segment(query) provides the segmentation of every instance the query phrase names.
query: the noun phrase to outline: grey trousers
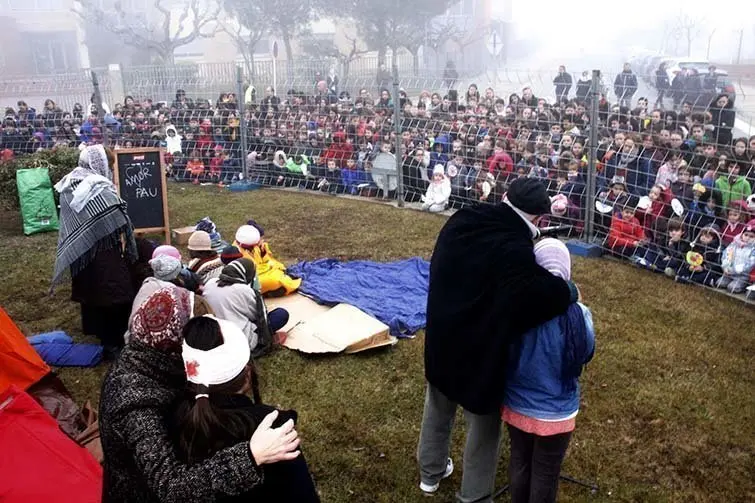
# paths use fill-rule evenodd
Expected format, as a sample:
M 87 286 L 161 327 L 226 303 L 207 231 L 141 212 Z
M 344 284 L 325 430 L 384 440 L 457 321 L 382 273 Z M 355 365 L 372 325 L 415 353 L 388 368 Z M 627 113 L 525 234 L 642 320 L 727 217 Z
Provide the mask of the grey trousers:
M 457 496 L 457 502 L 468 503 L 473 501 L 492 502 L 491 495 L 494 489 L 501 435 L 501 418 L 498 412 L 488 415 L 479 415 L 463 410 L 467 427 L 466 441 L 463 459 L 463 472 L 461 489 Z M 446 467 L 452 430 L 458 405 L 428 383 L 425 400 L 423 418 L 417 453 L 421 479 L 423 483 L 431 485 L 440 481 Z

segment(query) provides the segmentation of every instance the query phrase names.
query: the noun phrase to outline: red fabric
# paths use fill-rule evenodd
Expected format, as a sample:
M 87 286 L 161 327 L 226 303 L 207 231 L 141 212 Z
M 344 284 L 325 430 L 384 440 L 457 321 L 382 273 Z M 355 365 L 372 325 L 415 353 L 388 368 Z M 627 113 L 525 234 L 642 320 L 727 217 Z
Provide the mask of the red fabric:
M 223 158 L 221 157 L 213 157 L 210 161 L 210 173 L 212 174 L 216 174 L 218 175 L 222 173 Z
M 14 384 L 22 389 L 26 389 L 50 372 L 50 368 L 40 357 L 29 343 L 22 332 L 18 328 L 4 310 L 0 307 L 0 394 Z M 0 492 L 0 501 L 2 501 L 2 492 Z
M 642 225 L 635 217 L 628 221 L 622 220 L 617 213 L 612 218 L 610 230 L 608 238 L 608 243 L 611 248 L 626 247 L 632 247 L 636 241 L 640 241 L 646 239 Z
M 505 152 L 499 152 L 487 159 L 487 167 L 489 172 L 494 175 L 505 174 L 511 173 L 515 167 L 512 158 Z
M 744 223 L 738 222 L 733 225 L 728 222 L 727 223 L 723 230 L 722 235 L 721 242 L 724 247 L 729 245 L 734 239 L 736 237 L 743 232 L 746 226 Z
M 0 458 L 0 501 L 7 503 L 48 502 L 65 503 L 100 503 L 102 495 L 102 468 L 87 450 L 77 444 L 61 431 L 56 421 L 27 394 L 14 385 L 0 395 L 0 444 L 4 453 Z
M 332 159 L 336 161 L 337 167 L 341 167 L 345 164 L 345 160 L 351 157 L 353 153 L 353 146 L 345 141 L 346 137 L 344 132 L 340 131 L 333 134 L 333 142 L 324 153 L 322 158 L 326 164 L 328 160 Z

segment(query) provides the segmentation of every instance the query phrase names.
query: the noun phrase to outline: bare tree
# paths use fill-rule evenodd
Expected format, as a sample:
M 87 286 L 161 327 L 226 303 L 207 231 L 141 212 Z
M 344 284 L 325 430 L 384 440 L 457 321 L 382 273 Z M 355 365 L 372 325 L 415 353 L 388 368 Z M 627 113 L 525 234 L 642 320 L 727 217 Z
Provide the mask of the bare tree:
M 471 20 L 465 20 L 462 26 L 452 32 L 448 38 L 451 41 L 458 47 L 461 53 L 461 63 L 463 68 L 465 63 L 467 48 L 482 40 L 488 31 L 487 27 L 480 26 L 476 24 Z
M 219 23 L 223 31 L 231 37 L 244 60 L 244 63 L 247 71 L 247 75 L 252 79 L 255 75 L 254 57 L 257 44 L 266 35 L 267 30 L 263 24 L 254 22 L 243 24 L 236 22 L 226 22 Z
M 708 37 L 706 55 L 706 59 L 710 61 L 710 54 L 712 41 L 713 37 L 716 32 L 716 28 L 713 28 L 709 34 Z
M 691 57 L 693 42 L 701 35 L 703 22 L 700 18 L 693 16 L 686 12 L 680 12 L 676 21 L 675 31 L 678 33 L 677 38 L 682 38 L 685 40 L 687 49 L 687 57 Z
M 295 36 L 305 33 L 309 22 L 315 19 L 314 5 L 311 1 L 297 0 L 223 0 L 224 5 L 229 14 L 235 17 L 239 24 L 253 32 L 264 26 L 263 31 L 281 38 L 283 43 L 288 61 L 293 61 L 293 49 L 292 42 Z
M 149 51 L 161 64 L 173 64 L 175 50 L 200 38 L 213 37 L 219 29 L 217 19 L 221 7 L 206 0 L 188 0 L 178 9 L 171 9 L 168 0 L 154 0 L 148 12 L 127 12 L 123 7 L 120 0 L 116 0 L 112 5 L 104 5 L 96 0 L 76 0 L 73 11 L 83 20 L 95 24 L 118 37 L 126 44 L 141 49 Z

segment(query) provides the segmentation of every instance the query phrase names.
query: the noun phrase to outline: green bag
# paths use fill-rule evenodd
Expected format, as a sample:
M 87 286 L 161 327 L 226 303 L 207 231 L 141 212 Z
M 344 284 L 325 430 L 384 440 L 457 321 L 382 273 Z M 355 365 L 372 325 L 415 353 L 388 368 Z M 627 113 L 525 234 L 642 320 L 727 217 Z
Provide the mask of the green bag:
M 54 198 L 53 190 L 48 168 L 33 168 L 31 169 L 19 169 L 16 173 L 16 179 L 23 222 L 23 231 L 25 235 L 29 235 L 42 232 L 55 231 L 59 229 L 58 216 Z

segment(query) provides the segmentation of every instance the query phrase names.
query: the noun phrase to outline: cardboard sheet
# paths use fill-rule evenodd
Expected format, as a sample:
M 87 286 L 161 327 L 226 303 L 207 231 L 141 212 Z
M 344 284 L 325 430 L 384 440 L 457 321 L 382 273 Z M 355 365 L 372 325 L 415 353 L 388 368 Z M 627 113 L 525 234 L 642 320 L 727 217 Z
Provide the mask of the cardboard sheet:
M 286 297 L 266 300 L 268 311 L 281 306 L 289 311 L 290 319 L 283 331 L 287 332 L 287 337 L 283 344 L 287 348 L 308 353 L 355 353 L 383 346 L 396 344 L 397 339 L 389 334 L 388 326 L 353 306 L 346 304 L 339 304 L 332 308 L 320 305 L 299 293 Z
M 289 322 L 283 327 L 282 331 L 288 333 L 297 325 L 331 309 L 331 307 L 319 304 L 310 298 L 295 292 L 294 294 L 282 297 L 272 298 L 265 298 L 265 302 L 268 312 L 276 308 L 283 308 L 287 310 L 289 314 Z

